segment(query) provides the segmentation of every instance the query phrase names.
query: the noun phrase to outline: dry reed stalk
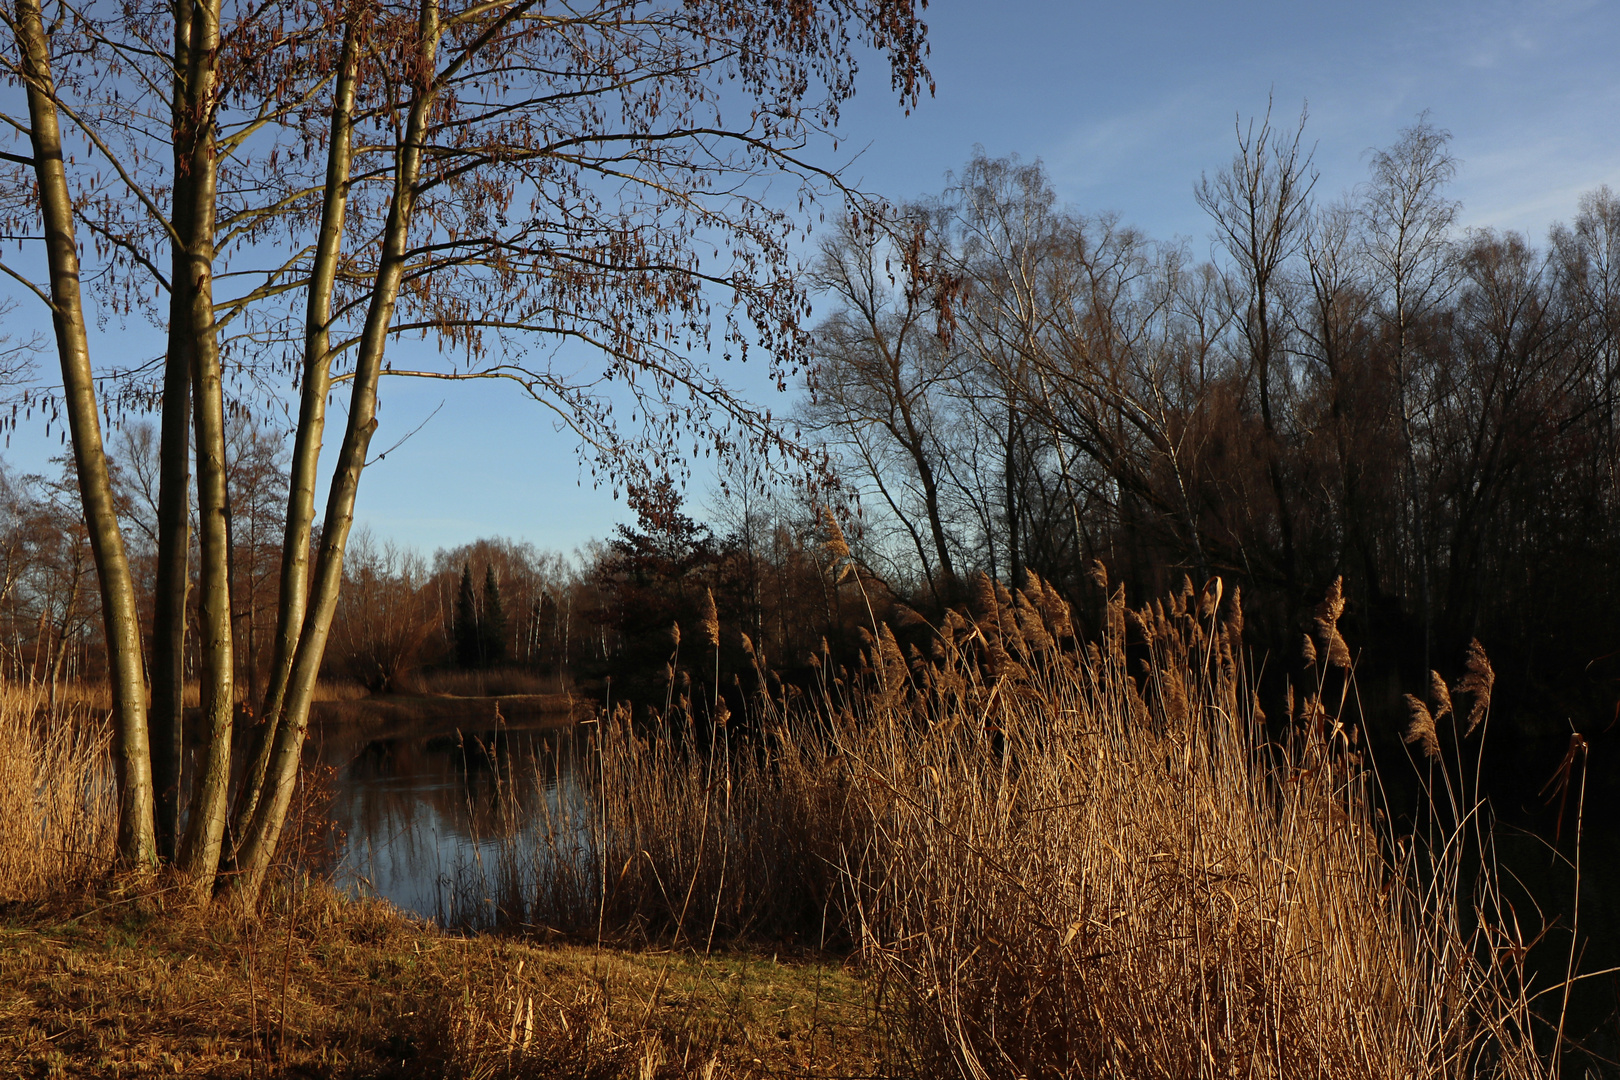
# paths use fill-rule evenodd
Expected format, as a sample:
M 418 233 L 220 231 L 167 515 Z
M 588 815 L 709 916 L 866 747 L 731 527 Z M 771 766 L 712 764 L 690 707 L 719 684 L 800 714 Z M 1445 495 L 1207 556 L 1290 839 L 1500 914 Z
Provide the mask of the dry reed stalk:
M 1465 728 L 1465 737 L 1472 734 L 1488 713 L 1495 677 L 1494 671 L 1479 641 L 1474 638 L 1468 646 L 1465 663 L 1465 673 L 1455 686 L 1456 692 L 1470 695 L 1472 699 Z
M 1426 758 L 1432 761 L 1439 761 L 1441 753 L 1435 719 L 1422 700 L 1413 695 L 1407 693 L 1404 697 L 1409 713 L 1409 723 L 1403 741 L 1409 744 L 1418 744 Z
M 1326 656 L 1328 665 L 1346 669 L 1352 666 L 1350 653 L 1337 625 L 1345 606 L 1342 590 L 1342 578 L 1335 578 L 1324 599 L 1318 606 L 1315 613 L 1315 622 L 1318 639 Z
M 84 704 L 96 700 L 93 692 L 58 697 L 55 715 L 49 714 L 43 689 L 7 684 L 0 686 L 0 900 L 35 900 L 81 884 L 110 867 L 114 851 L 115 797 L 109 752 L 110 731 L 104 717 Z
M 1150 723 L 1133 722 L 1135 688 L 1121 677 L 1123 656 L 1106 659 L 1100 671 L 1057 674 L 1024 696 L 1003 696 L 1003 752 L 989 755 L 966 726 L 917 734 L 896 717 L 872 717 L 846 747 L 867 790 L 890 793 L 870 806 L 880 880 L 858 881 L 867 956 L 911 993 L 912 1037 L 966 1076 L 1363 1076 L 1538 1075 L 1523 991 L 1503 972 L 1477 962 L 1446 888 L 1424 892 L 1419 880 L 1455 880 L 1458 866 L 1390 867 L 1381 855 L 1367 780 L 1330 724 L 1308 724 L 1280 773 L 1258 753 L 1248 729 L 1247 693 L 1222 672 L 1201 666 L 1183 602 L 1135 614 L 1156 655 Z

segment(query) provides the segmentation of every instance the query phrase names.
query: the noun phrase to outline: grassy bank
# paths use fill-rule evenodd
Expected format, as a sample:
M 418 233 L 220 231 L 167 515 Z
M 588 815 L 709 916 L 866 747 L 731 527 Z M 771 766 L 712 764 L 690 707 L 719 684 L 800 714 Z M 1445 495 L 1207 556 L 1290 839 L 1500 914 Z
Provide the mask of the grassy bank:
M 39 1077 L 642 1077 L 873 1076 L 887 1060 L 867 983 L 839 958 L 800 953 L 628 950 L 443 933 L 378 901 L 354 900 L 294 875 L 269 889 L 260 910 L 249 915 L 179 901 L 180 891 L 158 885 L 128 886 L 111 879 L 113 805 L 106 725 L 92 695 L 63 702 L 54 716 L 37 690 L 0 686 L 0 1076 Z
M 589 1077 L 874 1076 L 887 1056 L 866 983 L 835 959 L 739 952 L 712 955 L 622 950 L 445 935 L 380 903 L 350 901 L 318 886 L 278 889 L 253 918 L 232 917 L 217 908 L 176 907 L 161 890 L 126 896 L 109 889 L 46 905 L 14 906 L 0 914 L 0 1075 L 32 1077 Z

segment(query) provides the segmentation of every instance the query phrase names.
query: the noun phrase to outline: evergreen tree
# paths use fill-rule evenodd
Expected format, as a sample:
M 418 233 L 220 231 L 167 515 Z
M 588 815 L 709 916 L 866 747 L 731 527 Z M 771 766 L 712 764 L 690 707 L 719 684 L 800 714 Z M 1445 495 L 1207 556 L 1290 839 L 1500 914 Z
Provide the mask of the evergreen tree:
M 453 631 L 457 663 L 464 668 L 475 668 L 479 666 L 481 649 L 480 630 L 476 600 L 471 578 L 470 563 L 464 563 L 455 611 Z
M 492 564 L 487 564 L 483 592 L 482 616 L 478 628 L 478 638 L 482 663 L 487 667 L 495 667 L 505 661 L 507 655 L 506 622 L 502 605 L 497 577 Z

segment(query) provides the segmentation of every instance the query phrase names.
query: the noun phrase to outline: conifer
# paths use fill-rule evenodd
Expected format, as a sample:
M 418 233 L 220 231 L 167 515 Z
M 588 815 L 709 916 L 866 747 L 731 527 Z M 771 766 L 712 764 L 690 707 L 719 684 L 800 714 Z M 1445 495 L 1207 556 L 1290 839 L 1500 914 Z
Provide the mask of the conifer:
M 504 662 L 507 656 L 506 621 L 501 600 L 498 580 L 492 564 L 487 564 L 483 589 L 481 617 L 478 626 L 478 637 L 480 658 L 484 667 L 495 667 Z
M 475 668 L 480 664 L 480 638 L 477 605 L 471 578 L 470 563 L 464 563 L 455 611 L 453 631 L 457 664 L 463 668 Z

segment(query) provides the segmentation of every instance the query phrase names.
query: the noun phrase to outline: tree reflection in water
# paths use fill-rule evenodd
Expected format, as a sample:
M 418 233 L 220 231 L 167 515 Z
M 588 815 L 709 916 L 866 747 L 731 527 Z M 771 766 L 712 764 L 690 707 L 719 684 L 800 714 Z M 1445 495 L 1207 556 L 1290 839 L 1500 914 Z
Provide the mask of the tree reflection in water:
M 557 867 L 546 865 L 569 852 L 588 860 L 582 828 L 583 792 L 574 771 L 583 737 L 555 724 L 496 724 L 482 716 L 460 730 L 438 723 L 369 738 L 363 733 L 329 729 L 311 752 L 337 769 L 337 795 L 331 811 L 348 838 L 338 869 L 338 880 L 441 924 L 477 928 L 525 923 L 531 899 Z

